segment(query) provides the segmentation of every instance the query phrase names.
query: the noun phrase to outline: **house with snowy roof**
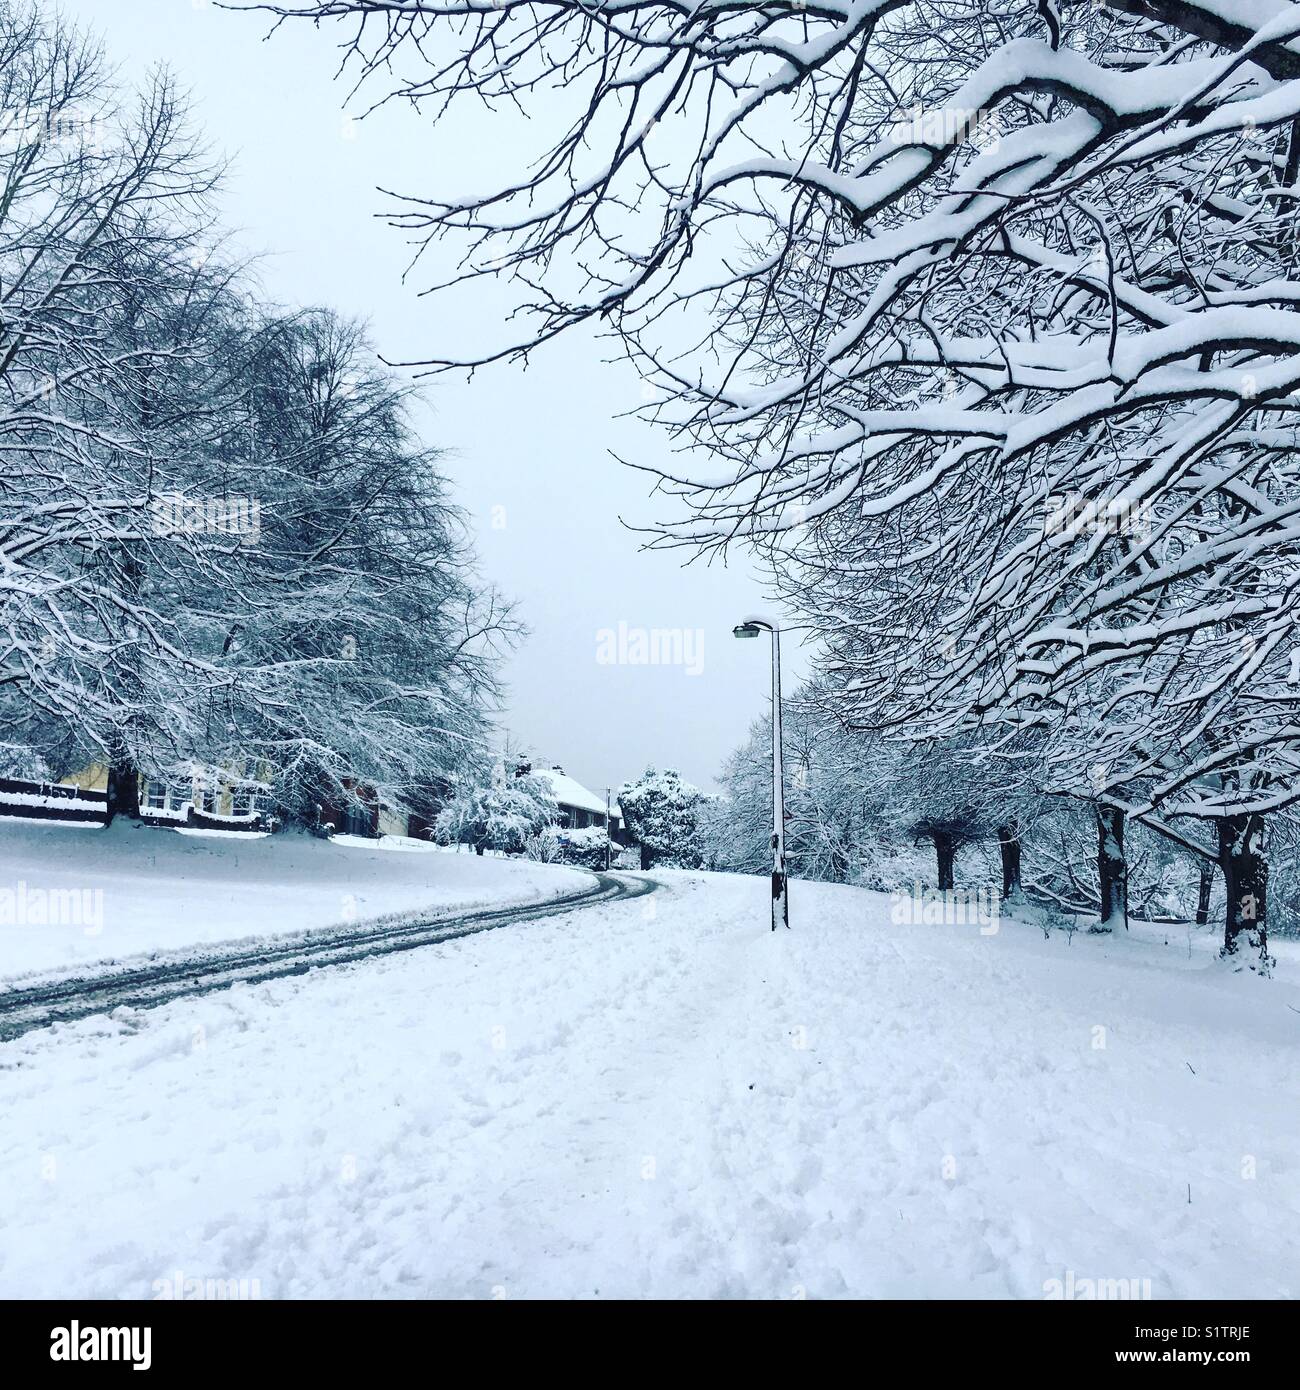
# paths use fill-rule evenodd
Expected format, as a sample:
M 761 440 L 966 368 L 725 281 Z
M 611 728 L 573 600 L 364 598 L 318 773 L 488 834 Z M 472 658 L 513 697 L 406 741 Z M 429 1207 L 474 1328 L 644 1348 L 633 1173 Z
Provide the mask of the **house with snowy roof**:
M 606 823 L 606 803 L 604 797 L 597 795 L 569 776 L 559 766 L 547 767 L 521 764 L 518 773 L 530 772 L 548 782 L 559 808 L 558 829 L 581 829 L 589 827 L 604 827 Z M 617 801 L 612 801 L 609 817 L 609 837 L 619 843 L 627 843 L 623 825 L 623 815 Z

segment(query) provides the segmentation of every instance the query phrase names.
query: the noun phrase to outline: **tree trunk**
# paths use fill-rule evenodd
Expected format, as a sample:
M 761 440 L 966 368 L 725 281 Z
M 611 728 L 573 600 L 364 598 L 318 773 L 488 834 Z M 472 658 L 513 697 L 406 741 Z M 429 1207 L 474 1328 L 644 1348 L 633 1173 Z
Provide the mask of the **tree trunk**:
M 138 820 L 140 816 L 139 775 L 137 767 L 123 749 L 112 754 L 108 775 L 106 815 L 107 823 L 111 823 L 117 814 Z
M 1196 925 L 1203 926 L 1208 925 L 1210 904 L 1213 884 L 1214 865 L 1207 860 L 1200 860 L 1200 874 L 1198 888 L 1198 898 L 1195 919 Z
M 954 889 L 955 885 L 954 871 L 955 847 L 953 836 L 949 831 L 935 829 L 932 833 L 937 858 L 938 888 L 941 891 Z
M 130 753 L 130 725 L 136 721 L 128 714 L 127 725 L 114 731 L 109 740 L 109 766 L 107 790 L 106 823 L 111 824 L 117 814 L 136 820 L 140 819 L 139 769 Z M 120 571 L 120 587 L 122 598 L 128 606 L 138 603 L 143 592 L 145 569 L 139 543 L 129 543 L 122 548 Z M 127 664 L 122 677 L 124 690 L 138 694 L 142 685 L 135 664 Z M 126 628 L 134 644 L 137 631 L 136 624 L 132 623 Z
M 1106 932 L 1113 930 L 1117 920 L 1122 920 L 1124 927 L 1128 929 L 1128 878 L 1124 847 L 1124 811 L 1116 806 L 1102 805 L 1097 808 L 1099 894 L 1100 898 L 1100 915 L 1095 931 Z
M 1002 896 L 1004 900 L 1020 892 L 1021 886 L 1021 847 L 1017 822 L 1012 819 L 997 829 L 1002 871 Z
M 1267 891 L 1269 868 L 1265 854 L 1263 817 L 1258 814 L 1226 816 L 1218 821 L 1219 864 L 1224 875 L 1226 892 L 1225 937 L 1221 954 L 1223 958 L 1245 964 L 1265 975 L 1270 973 L 1271 960 L 1267 950 Z
M 652 866 L 652 855 L 650 847 L 643 842 L 640 846 L 640 866 L 642 871 L 649 870 Z

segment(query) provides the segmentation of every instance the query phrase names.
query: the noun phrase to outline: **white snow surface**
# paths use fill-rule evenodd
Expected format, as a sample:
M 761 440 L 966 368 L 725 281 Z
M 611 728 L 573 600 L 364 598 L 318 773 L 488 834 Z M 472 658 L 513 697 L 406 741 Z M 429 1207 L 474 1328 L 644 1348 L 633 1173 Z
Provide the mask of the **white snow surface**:
M 443 852 L 408 838 L 373 840 L 342 836 L 330 841 L 288 831 L 271 837 L 244 832 L 185 832 L 118 822 L 108 828 L 0 818 L 0 978 L 73 969 L 143 953 L 329 927 L 407 912 L 439 912 L 543 899 L 584 888 L 591 878 L 561 867 Z M 33 894 L 75 893 L 78 912 L 62 911 L 62 922 L 40 922 L 29 904 Z
M 208 1280 L 239 1281 L 261 1297 L 1044 1297 L 1053 1280 L 1149 1280 L 1152 1298 L 1300 1295 L 1300 1183 L 1295 1086 L 1300 1049 L 1300 977 L 1289 959 L 1270 982 L 1230 972 L 1180 930 L 1069 938 L 1010 921 L 987 937 L 971 926 L 894 926 L 888 897 L 858 889 L 793 884 L 791 932 L 769 933 L 766 879 L 663 873 L 661 892 L 377 960 L 33 1034 L 0 1046 L 0 1296 L 150 1298 Z

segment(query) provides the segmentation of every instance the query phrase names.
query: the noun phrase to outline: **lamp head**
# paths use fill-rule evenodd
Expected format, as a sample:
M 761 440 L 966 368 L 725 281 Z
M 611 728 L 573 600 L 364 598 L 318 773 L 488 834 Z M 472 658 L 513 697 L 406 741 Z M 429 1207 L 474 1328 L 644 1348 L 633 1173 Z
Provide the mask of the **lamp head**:
M 739 639 L 757 638 L 759 635 L 760 630 L 757 625 L 751 622 L 747 622 L 733 627 L 733 636 Z

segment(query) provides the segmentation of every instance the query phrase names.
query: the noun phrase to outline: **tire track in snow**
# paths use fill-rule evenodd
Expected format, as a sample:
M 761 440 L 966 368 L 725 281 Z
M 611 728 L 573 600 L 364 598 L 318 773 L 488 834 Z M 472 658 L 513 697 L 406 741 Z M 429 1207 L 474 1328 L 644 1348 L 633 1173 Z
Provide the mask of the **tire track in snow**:
M 646 895 L 658 887 L 654 880 L 596 873 L 594 887 L 532 905 L 517 905 L 394 925 L 375 925 L 269 947 L 191 956 L 143 969 L 116 970 L 12 990 L 0 996 L 0 1044 L 32 1031 L 124 1008 L 154 1008 L 176 1000 L 228 989 L 237 984 L 252 985 L 440 943 L 494 929 Z

